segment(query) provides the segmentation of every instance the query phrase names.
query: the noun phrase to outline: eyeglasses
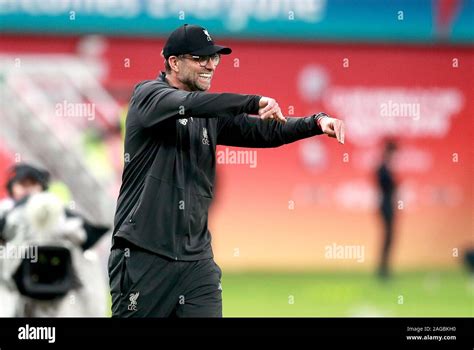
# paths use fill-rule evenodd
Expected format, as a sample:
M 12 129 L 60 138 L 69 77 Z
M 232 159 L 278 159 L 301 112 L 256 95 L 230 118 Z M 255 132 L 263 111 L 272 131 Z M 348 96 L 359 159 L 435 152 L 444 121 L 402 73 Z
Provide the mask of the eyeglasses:
M 180 55 L 179 57 L 187 58 L 199 63 L 200 67 L 206 67 L 209 62 L 210 59 L 214 65 L 215 66 L 219 65 L 220 59 L 220 54 L 216 54 L 208 56 L 187 55 Z

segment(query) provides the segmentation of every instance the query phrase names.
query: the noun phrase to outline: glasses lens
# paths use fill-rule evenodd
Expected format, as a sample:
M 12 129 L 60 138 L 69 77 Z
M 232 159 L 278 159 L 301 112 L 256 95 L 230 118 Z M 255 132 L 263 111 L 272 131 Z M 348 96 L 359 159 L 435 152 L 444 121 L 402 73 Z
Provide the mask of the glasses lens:
M 204 67 L 208 64 L 209 60 L 212 60 L 212 62 L 214 65 L 218 65 L 220 61 L 220 55 L 218 54 L 213 54 L 215 55 L 207 56 L 199 56 L 199 60 L 198 58 L 199 64 L 203 67 Z
M 208 62 L 209 58 L 209 56 L 199 56 L 199 59 L 198 60 L 200 65 L 202 66 L 206 66 Z
M 212 61 L 214 65 L 218 65 L 220 61 L 220 55 L 218 54 L 213 54 L 215 55 L 211 56 Z

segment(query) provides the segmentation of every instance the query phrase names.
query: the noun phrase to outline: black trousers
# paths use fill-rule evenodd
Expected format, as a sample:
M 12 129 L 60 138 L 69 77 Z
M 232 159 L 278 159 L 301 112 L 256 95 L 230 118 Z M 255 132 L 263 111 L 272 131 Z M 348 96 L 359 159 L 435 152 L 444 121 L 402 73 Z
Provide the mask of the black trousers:
M 198 261 L 177 261 L 163 257 L 130 244 L 122 244 L 119 248 L 112 249 L 108 262 L 109 280 L 112 299 L 112 317 L 222 317 L 222 291 L 220 282 L 222 271 L 212 258 Z
M 389 261 L 393 239 L 394 219 L 394 211 L 390 206 L 386 205 L 382 206 L 380 214 L 382 218 L 383 224 L 383 240 L 381 249 L 381 253 L 378 273 L 381 278 L 389 277 L 390 273 L 389 265 Z

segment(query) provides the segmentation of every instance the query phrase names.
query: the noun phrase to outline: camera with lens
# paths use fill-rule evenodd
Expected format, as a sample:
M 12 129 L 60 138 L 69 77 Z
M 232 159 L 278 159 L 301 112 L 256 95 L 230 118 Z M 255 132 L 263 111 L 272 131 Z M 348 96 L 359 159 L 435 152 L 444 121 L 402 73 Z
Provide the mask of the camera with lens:
M 105 316 L 107 304 L 107 286 L 105 282 L 105 273 L 102 269 L 97 254 L 91 249 L 110 228 L 105 226 L 91 224 L 81 216 L 67 209 L 58 197 L 47 191 L 49 182 L 49 172 L 21 163 L 12 168 L 7 187 L 10 198 L 0 202 L 0 317 L 23 316 L 36 317 Z

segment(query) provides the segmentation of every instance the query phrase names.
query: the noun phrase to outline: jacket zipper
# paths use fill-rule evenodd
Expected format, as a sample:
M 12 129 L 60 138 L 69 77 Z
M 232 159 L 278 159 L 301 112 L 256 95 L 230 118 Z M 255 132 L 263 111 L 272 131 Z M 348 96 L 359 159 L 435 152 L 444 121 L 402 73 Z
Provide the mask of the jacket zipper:
M 184 239 L 188 232 L 190 224 L 191 217 L 190 216 L 191 211 L 190 210 L 191 201 L 190 188 L 190 183 L 189 179 L 192 179 L 193 173 L 193 166 L 192 149 L 194 148 L 192 143 L 193 139 L 194 123 L 193 117 L 188 118 L 190 121 L 188 130 L 188 134 L 190 147 L 189 155 L 190 159 L 190 163 L 188 165 L 185 169 L 186 174 L 185 175 L 184 198 L 185 202 L 184 211 L 184 219 L 183 232 L 176 237 L 175 246 L 176 244 L 176 255 L 175 259 L 177 260 L 180 254 L 184 253 L 180 250 Z
M 135 220 L 135 215 L 142 200 L 144 195 L 143 191 L 142 189 L 142 193 L 141 193 L 137 203 L 136 202 L 136 206 L 133 209 L 129 220 L 128 222 L 135 228 L 136 221 Z M 146 179 L 145 180 L 146 182 Z
M 136 223 L 134 219 L 135 214 L 138 209 L 140 202 L 137 202 L 136 206 L 137 207 L 133 209 L 131 216 L 129 220 L 129 223 L 135 228 Z

